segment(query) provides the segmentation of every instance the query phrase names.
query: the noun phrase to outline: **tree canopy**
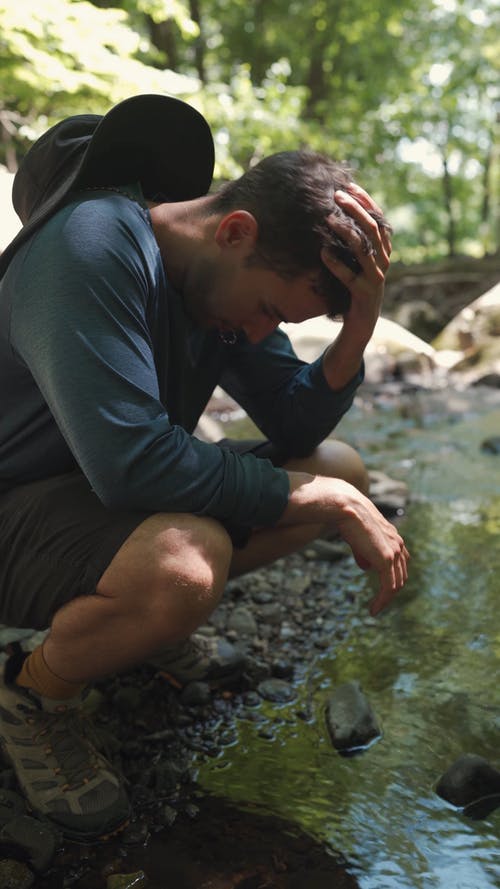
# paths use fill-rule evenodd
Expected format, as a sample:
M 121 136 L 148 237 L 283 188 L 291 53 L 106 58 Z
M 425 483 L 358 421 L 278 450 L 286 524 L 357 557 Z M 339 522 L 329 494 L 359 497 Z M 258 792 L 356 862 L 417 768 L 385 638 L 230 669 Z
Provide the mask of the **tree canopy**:
M 155 92 L 179 95 L 203 111 L 213 128 L 217 155 L 216 178 L 236 176 L 257 160 L 273 151 L 308 146 L 349 162 L 357 178 L 382 203 L 395 228 L 396 256 L 410 261 L 447 254 L 496 252 L 499 246 L 500 155 L 497 141 L 499 116 L 498 73 L 500 54 L 496 0 L 384 0 L 314 0 L 309 5 L 291 0 L 43 0 L 0 0 L 0 67 L 2 88 L 0 102 L 0 162 L 13 169 L 30 142 L 50 125 L 68 114 L 86 112 L 105 113 L 113 103 L 138 92 Z

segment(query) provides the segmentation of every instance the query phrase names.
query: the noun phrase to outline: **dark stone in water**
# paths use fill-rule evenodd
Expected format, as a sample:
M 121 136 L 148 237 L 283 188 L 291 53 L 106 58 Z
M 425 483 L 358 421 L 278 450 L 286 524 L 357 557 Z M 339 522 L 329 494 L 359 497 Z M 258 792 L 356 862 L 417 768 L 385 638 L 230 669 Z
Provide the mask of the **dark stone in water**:
M 4 889 L 30 889 L 34 884 L 34 876 L 25 864 L 11 859 L 0 859 L 0 886 Z
M 27 813 L 26 805 L 20 794 L 6 789 L 0 789 L 0 827 L 12 820 L 15 816 Z
M 484 758 L 473 754 L 464 754 L 455 761 L 441 778 L 436 787 L 436 791 L 439 796 L 457 807 L 464 808 L 464 814 L 476 819 L 485 817 L 500 805 L 500 771 L 495 768 Z
M 191 681 L 183 690 L 181 696 L 182 703 L 190 707 L 202 706 L 210 702 L 211 696 L 210 686 L 206 683 L 201 681 Z
M 265 699 L 277 703 L 287 703 L 295 699 L 296 696 L 293 687 L 283 680 L 279 679 L 268 679 L 258 684 L 258 693 Z
M 373 740 L 382 734 L 375 715 L 358 682 L 350 681 L 338 687 L 328 699 L 326 711 L 326 723 L 333 745 L 339 752 L 352 753 L 365 747 Z
M 489 438 L 484 440 L 481 445 L 481 450 L 485 452 L 496 456 L 500 455 L 500 436 L 493 436 Z
M 495 372 L 491 372 L 484 375 L 479 378 L 472 383 L 473 386 L 480 386 L 482 385 L 494 388 L 500 388 L 500 374 Z
M 42 872 L 47 869 L 55 853 L 57 840 L 55 829 L 46 826 L 38 820 L 27 815 L 18 815 L 3 826 L 0 832 L 0 846 L 7 846 L 17 850 L 20 856 L 27 861 L 35 871 Z

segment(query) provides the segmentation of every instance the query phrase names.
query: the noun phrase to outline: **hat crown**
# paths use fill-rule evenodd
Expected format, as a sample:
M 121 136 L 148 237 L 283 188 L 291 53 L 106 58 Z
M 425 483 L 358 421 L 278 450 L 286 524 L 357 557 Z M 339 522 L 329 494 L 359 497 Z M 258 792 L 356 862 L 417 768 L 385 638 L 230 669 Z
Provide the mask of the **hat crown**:
M 33 144 L 20 165 L 14 179 L 12 195 L 13 205 L 24 226 L 30 221 L 38 209 L 44 205 L 48 198 L 64 185 L 76 179 L 83 157 L 101 117 L 97 115 L 76 115 L 62 121 L 51 128 Z

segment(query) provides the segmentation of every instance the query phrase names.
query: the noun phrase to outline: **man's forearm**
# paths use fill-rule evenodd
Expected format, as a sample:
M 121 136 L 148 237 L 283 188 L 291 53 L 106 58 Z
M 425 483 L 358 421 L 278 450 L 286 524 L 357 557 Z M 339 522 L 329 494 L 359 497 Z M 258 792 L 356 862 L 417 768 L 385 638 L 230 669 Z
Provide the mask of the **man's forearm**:
M 359 371 L 363 358 L 364 351 L 371 336 L 372 330 L 368 331 L 352 329 L 353 325 L 348 328 L 345 322 L 335 341 L 328 347 L 323 356 L 323 371 L 328 384 L 333 391 L 338 391 L 345 387 L 355 376 Z

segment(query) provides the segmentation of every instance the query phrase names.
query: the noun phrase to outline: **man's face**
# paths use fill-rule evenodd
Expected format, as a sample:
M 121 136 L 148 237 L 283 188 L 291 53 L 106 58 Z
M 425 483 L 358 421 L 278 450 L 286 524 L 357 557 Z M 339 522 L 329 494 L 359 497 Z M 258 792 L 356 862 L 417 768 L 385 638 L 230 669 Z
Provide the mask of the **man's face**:
M 230 331 L 243 332 L 251 343 L 258 343 L 267 336 L 282 322 L 299 323 L 304 320 L 326 314 L 328 310 L 325 300 L 314 291 L 310 274 L 290 279 L 285 279 L 269 269 L 248 263 L 249 252 L 223 251 L 218 257 L 198 269 L 197 281 L 193 281 L 187 302 L 189 310 L 201 326 L 215 328 L 222 333 Z

